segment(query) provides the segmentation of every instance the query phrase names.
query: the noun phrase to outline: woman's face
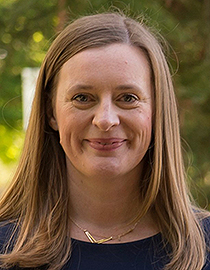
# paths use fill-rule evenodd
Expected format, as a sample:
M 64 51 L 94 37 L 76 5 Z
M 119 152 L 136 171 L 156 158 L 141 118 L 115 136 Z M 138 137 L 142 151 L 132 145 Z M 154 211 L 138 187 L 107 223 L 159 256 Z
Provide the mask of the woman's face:
M 102 47 L 87 49 L 77 54 L 65 63 L 60 72 L 55 102 L 54 115 L 50 121 L 51 125 L 54 129 L 59 131 L 60 141 L 66 156 L 68 170 L 87 177 L 100 176 L 113 177 L 132 174 L 141 172 L 141 162 L 149 146 L 151 140 L 152 124 L 152 92 L 150 68 L 144 53 L 140 49 L 124 44 L 115 44 Z

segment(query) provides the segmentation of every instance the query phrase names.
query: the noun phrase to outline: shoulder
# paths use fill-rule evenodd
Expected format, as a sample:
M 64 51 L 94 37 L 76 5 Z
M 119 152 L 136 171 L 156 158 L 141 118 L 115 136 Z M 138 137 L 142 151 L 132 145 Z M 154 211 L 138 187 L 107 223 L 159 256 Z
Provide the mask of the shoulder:
M 14 242 L 14 241 L 16 234 L 16 224 L 14 222 L 6 221 L 2 221 L 4 222 L 0 222 L 0 253 L 3 253 L 6 247 L 8 246 L 9 248 L 9 250 Z M 9 247 L 8 245 L 9 243 Z
M 208 213 L 206 213 L 205 218 L 204 216 L 201 220 L 201 225 L 203 230 L 206 243 L 206 252 L 207 250 L 206 259 L 206 263 L 203 269 L 204 270 L 210 270 L 210 214 Z
M 207 242 L 210 243 L 210 213 L 208 216 L 207 213 L 205 217 L 204 215 L 204 217 L 200 219 L 200 223 L 202 228 Z
M 210 213 L 208 214 L 207 212 L 206 216 L 205 216 L 201 219 L 204 229 L 209 229 L 210 227 Z
M 195 207 L 193 207 L 193 211 L 195 218 L 199 224 L 202 229 L 205 235 L 206 233 L 208 234 L 210 230 L 210 212 L 206 210 Z

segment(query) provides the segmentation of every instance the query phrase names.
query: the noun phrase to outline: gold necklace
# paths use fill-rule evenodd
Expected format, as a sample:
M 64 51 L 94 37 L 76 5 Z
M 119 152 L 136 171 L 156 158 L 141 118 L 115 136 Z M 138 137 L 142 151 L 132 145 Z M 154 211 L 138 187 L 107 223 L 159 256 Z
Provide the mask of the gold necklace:
M 141 217 L 138 213 L 138 216 L 134 218 L 131 222 L 126 225 L 128 225 L 132 224 L 135 220 L 136 221 L 133 226 L 124 232 L 118 235 L 114 236 L 104 237 L 98 240 L 96 240 L 88 230 L 83 228 L 78 224 L 71 218 L 70 219 L 74 225 L 80 229 L 82 231 L 83 231 L 86 236 L 91 243 L 101 244 L 112 240 L 118 239 L 118 241 L 121 241 L 121 238 L 126 235 L 132 232 L 136 227 L 140 220 L 140 216 Z

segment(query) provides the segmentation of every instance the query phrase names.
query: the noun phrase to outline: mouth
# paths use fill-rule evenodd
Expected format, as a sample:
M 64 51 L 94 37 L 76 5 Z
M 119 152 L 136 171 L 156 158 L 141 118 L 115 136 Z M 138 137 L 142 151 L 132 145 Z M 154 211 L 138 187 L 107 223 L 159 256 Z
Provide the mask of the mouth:
M 116 142 L 109 143 L 107 142 L 98 142 L 99 144 L 104 145 L 112 145 L 116 143 Z
M 118 138 L 92 138 L 94 139 L 90 139 L 86 140 L 91 147 L 97 150 L 108 151 L 112 151 L 118 148 L 124 144 L 127 140 L 126 139 Z

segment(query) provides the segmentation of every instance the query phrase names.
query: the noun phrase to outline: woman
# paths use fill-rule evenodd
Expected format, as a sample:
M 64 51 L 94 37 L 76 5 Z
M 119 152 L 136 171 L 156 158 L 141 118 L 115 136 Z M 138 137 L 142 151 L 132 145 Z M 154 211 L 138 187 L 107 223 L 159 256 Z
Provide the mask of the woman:
M 1 233 L 2 253 L 0 257 L 3 269 L 17 266 L 21 268 L 64 269 L 136 269 L 209 270 L 210 266 L 207 262 L 208 222 L 208 214 L 196 209 L 191 204 L 185 182 L 185 175 L 181 152 L 179 129 L 176 105 L 169 69 L 160 44 L 144 25 L 122 15 L 111 13 L 83 17 L 70 24 L 56 39 L 49 50 L 42 65 L 37 83 L 36 92 L 22 156 L 12 184 L 1 200 L 0 214 L 2 223 Z

